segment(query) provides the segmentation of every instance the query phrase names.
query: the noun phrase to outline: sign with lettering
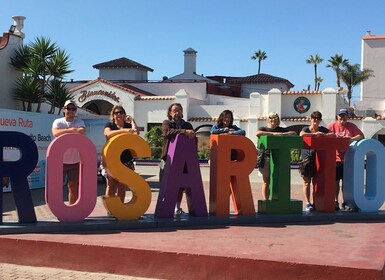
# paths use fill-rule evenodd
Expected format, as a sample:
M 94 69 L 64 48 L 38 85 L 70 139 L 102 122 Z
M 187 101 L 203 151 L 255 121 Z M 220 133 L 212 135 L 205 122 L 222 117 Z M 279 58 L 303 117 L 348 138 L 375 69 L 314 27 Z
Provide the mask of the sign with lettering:
M 47 160 L 48 177 L 46 187 L 47 202 L 61 221 L 82 221 L 92 211 L 96 200 L 96 151 L 92 142 L 82 135 L 65 134 L 51 142 L 48 150 L 52 152 L 53 160 Z M 255 147 L 251 140 L 244 136 L 215 135 L 211 140 L 211 148 L 215 150 L 210 160 L 216 164 L 210 170 L 210 198 L 209 205 L 210 213 L 214 215 L 230 215 L 225 200 L 231 196 L 239 215 L 254 215 L 254 202 L 250 189 L 250 184 L 247 175 L 255 165 L 256 157 Z M 385 192 L 383 171 L 385 163 L 385 148 L 374 139 L 365 139 L 360 141 L 351 143 L 346 153 L 346 163 L 344 167 L 344 181 L 350 184 L 344 191 L 345 200 L 362 212 L 375 212 L 385 203 Z M 157 204 L 156 216 L 160 218 L 169 216 L 169 208 L 176 203 L 176 197 L 181 188 L 185 189 L 188 195 L 189 215 L 206 216 L 202 179 L 196 167 L 198 163 L 197 153 L 186 153 L 186 147 L 194 147 L 195 141 L 179 134 L 170 147 L 167 176 L 168 183 L 162 182 L 161 200 Z M 26 187 L 27 177 L 35 165 L 37 158 L 37 146 L 30 137 L 19 132 L 0 132 L 0 151 L 5 147 L 14 147 L 21 151 L 22 156 L 13 162 L 6 162 L 0 156 L 0 177 L 9 176 L 15 183 L 15 190 L 14 194 L 20 222 L 37 222 L 29 188 Z M 265 204 L 259 204 L 267 214 L 302 214 L 302 201 L 290 201 L 290 175 L 287 171 L 291 147 L 299 148 L 303 140 L 300 136 L 262 136 L 259 143 L 272 150 L 271 173 L 272 185 L 271 190 L 272 194 Z M 69 148 L 75 148 L 80 151 L 81 163 L 80 175 L 82 198 L 72 205 L 64 212 L 62 197 L 58 191 L 61 187 L 60 164 L 63 159 L 63 153 Z M 146 182 L 138 175 L 133 173 L 121 178 L 134 192 L 131 206 L 115 202 L 107 203 L 107 209 L 114 211 L 119 219 L 127 220 L 138 219 L 149 207 L 149 187 L 140 183 Z M 135 156 L 149 155 L 149 146 L 139 135 L 129 135 L 130 140 L 133 144 L 127 146 L 126 135 L 115 137 L 108 141 L 103 152 L 104 161 L 109 171 L 117 178 L 127 171 L 119 162 L 122 147 L 129 148 Z M 345 149 L 348 142 L 342 138 L 336 138 L 326 146 L 305 139 L 304 145 L 319 152 L 325 150 L 327 154 L 335 154 L 335 149 Z M 323 198 L 324 193 L 332 193 L 335 189 L 335 184 L 328 184 L 328 180 L 318 180 L 318 188 L 326 190 L 320 193 L 321 198 L 317 201 L 327 213 L 335 203 L 327 197 Z M 323 165 L 335 166 L 335 158 L 317 155 L 317 170 L 322 170 Z M 335 178 L 335 169 L 324 169 L 325 176 Z M 233 162 L 230 156 L 232 148 L 237 151 L 237 159 Z M 223 172 L 229 172 L 227 179 L 221 181 L 217 180 Z M 223 156 L 218 156 L 218 152 L 223 152 Z M 170 168 L 178 170 L 174 174 Z M 366 171 L 366 181 L 362 180 Z M 241 170 L 235 172 L 231 168 Z M 88 184 L 85 190 L 83 184 Z M 365 159 L 367 163 L 364 170 Z
M 80 92 L 80 96 L 78 97 L 78 101 L 82 103 L 83 102 L 87 100 L 87 98 L 91 97 L 92 96 L 98 96 L 96 97 L 104 96 L 114 101 L 119 103 L 120 99 L 116 94 L 116 93 L 112 91 L 98 90 L 92 91 L 88 90 L 84 90 Z

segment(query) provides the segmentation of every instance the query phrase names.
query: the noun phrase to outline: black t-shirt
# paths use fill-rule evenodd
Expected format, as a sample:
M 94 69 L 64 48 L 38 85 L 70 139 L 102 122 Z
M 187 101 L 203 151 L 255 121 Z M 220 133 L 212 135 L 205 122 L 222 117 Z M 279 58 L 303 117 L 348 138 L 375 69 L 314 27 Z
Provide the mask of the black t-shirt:
M 310 149 L 302 149 L 301 154 L 301 159 L 303 159 L 307 157 L 313 157 L 314 155 L 314 150 Z M 319 126 L 318 131 L 323 132 L 321 133 L 326 133 L 330 132 L 330 130 L 322 126 Z M 310 128 L 310 126 L 307 126 L 303 128 L 302 131 L 307 133 L 311 133 Z
M 132 154 L 131 154 L 130 150 L 127 149 L 122 152 L 120 159 L 123 164 L 126 164 L 130 162 L 133 158 Z M 109 128 L 112 130 L 119 130 L 119 129 L 114 122 L 108 122 L 107 124 L 106 122 L 105 128 Z M 125 122 L 124 124 L 124 128 L 132 128 L 132 124 L 130 123 Z
M 270 128 L 265 126 L 263 127 L 261 127 L 257 130 L 261 131 L 272 132 L 276 132 L 283 133 L 288 132 L 290 131 L 286 128 L 278 126 L 274 128 Z M 264 151 L 265 156 L 269 157 L 270 155 L 270 150 L 268 149 L 266 149 L 265 152 Z

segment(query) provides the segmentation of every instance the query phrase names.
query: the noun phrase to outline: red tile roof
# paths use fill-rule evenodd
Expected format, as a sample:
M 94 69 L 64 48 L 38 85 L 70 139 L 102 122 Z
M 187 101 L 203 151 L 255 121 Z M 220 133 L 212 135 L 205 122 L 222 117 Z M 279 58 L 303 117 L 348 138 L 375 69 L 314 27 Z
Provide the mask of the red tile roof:
M 135 101 L 146 101 L 163 100 L 175 100 L 176 97 L 174 96 L 157 96 L 153 95 L 155 96 L 137 96 L 135 97 Z
M 218 118 L 202 117 L 193 117 L 188 119 L 189 122 L 217 122 Z M 247 118 L 244 118 L 240 119 L 240 122 L 247 122 L 248 120 Z
M 208 78 L 215 80 L 220 80 L 221 77 L 223 82 L 223 78 L 226 78 L 226 82 L 230 84 L 239 83 L 237 84 L 250 83 L 258 83 L 263 84 L 278 83 L 282 83 L 286 84 L 291 88 L 295 86 L 292 83 L 286 79 L 266 74 L 261 73 L 261 74 L 254 75 L 243 77 L 233 77 L 217 76 L 213 76 L 213 78 L 209 77 Z
M 93 84 L 100 82 L 104 83 L 116 88 L 120 89 L 138 96 L 155 96 L 154 94 L 147 92 L 137 88 L 130 85 L 124 85 L 124 86 L 114 83 L 111 82 L 101 78 L 100 78 L 93 80 L 74 88 L 68 91 L 71 93 L 78 90 Z
M 217 120 L 218 118 L 202 117 L 191 117 L 193 118 L 189 118 L 188 121 L 191 122 L 217 122 Z
M 99 69 L 108 68 L 135 68 L 148 71 L 153 72 L 154 70 L 146 66 L 136 62 L 124 57 L 117 59 L 101 63 L 93 65 L 93 68 Z
M 283 117 L 282 116 L 281 121 L 285 121 L 300 122 L 306 122 L 310 121 L 310 118 L 308 116 L 304 117 L 298 116 L 300 117 Z
M 284 95 L 309 95 L 322 94 L 322 91 L 310 90 L 312 91 L 308 90 L 302 90 L 298 91 L 285 91 L 281 93 Z
M 366 35 L 362 37 L 362 40 L 372 40 L 385 39 L 385 35 Z
M 4 36 L 0 37 L 0 49 L 6 48 L 4 47 L 7 46 L 9 41 L 10 35 L 10 33 L 6 32 L 8 33 L 3 33 L 3 35 Z

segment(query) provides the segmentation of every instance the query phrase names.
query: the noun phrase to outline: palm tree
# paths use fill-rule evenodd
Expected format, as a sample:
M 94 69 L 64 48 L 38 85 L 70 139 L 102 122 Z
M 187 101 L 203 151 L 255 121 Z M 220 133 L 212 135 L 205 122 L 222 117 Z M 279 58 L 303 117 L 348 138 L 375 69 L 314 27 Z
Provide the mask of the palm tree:
M 30 102 L 38 104 L 36 111 L 40 113 L 41 104 L 45 99 L 47 86 L 50 80 L 57 80 L 61 81 L 65 75 L 73 71 L 68 69 L 70 61 L 68 55 L 62 50 L 56 46 L 56 43 L 52 43 L 49 38 L 42 37 L 40 38 L 36 38 L 35 41 L 27 45 L 22 46 L 15 52 L 15 56 L 11 58 L 11 64 L 17 69 L 23 72 L 23 75 L 21 79 L 32 79 L 39 84 L 39 92 L 35 98 Z M 15 85 L 16 87 L 24 83 L 20 82 Z M 52 107 L 49 113 L 53 113 Z
M 40 91 L 40 86 L 38 82 L 32 78 L 32 77 L 28 76 L 23 79 L 16 80 L 16 84 L 14 89 L 13 90 L 13 98 L 22 102 L 23 110 L 24 111 L 32 111 L 32 103 L 36 103 L 38 102 L 38 98 Z
M 316 80 L 317 86 L 316 90 L 319 91 L 320 86 L 323 81 L 323 80 L 319 75 Z
M 314 70 L 315 74 L 314 79 L 314 90 L 318 89 L 317 88 L 317 82 L 318 84 L 317 76 L 317 65 L 323 62 L 323 58 L 320 57 L 319 54 L 314 55 L 316 56 L 310 55 L 310 57 L 306 61 L 307 64 L 314 64 Z
M 353 87 L 360 84 L 362 82 L 367 80 L 371 77 L 374 77 L 373 70 L 365 68 L 361 70 L 360 69 L 360 64 L 356 64 L 352 65 L 348 64 L 340 71 L 340 77 L 342 81 L 346 84 L 347 88 L 348 106 L 349 104 L 349 108 L 351 104 L 352 93 Z
M 258 51 L 254 53 L 254 55 L 250 58 L 253 60 L 258 60 L 258 74 L 260 74 L 261 61 L 266 59 L 267 57 L 266 52 L 259 49 Z
M 337 90 L 341 88 L 340 79 L 340 75 L 341 67 L 345 67 L 349 64 L 349 60 L 343 58 L 343 55 L 340 55 L 336 54 L 335 56 L 331 56 L 329 60 L 328 59 L 329 64 L 326 66 L 332 68 L 336 73 L 336 80 Z

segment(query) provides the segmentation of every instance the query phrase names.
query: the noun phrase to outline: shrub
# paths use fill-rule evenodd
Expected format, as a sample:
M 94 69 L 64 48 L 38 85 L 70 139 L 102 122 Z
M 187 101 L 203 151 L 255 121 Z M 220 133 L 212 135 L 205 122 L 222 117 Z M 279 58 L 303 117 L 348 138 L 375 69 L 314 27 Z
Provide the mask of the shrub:
M 160 159 L 162 151 L 163 142 L 162 131 L 161 126 L 153 126 L 149 131 L 145 133 L 145 138 L 151 148 L 151 159 Z

